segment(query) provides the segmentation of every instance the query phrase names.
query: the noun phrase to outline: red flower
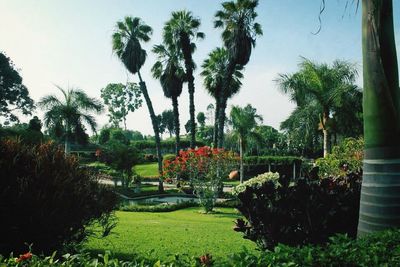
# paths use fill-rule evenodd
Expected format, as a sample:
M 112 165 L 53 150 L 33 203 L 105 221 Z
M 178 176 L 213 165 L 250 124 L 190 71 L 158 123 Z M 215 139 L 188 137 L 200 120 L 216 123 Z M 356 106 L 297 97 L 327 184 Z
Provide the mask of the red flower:
M 199 259 L 202 266 L 211 266 L 213 261 L 212 258 L 213 257 L 209 254 L 206 254 L 201 256 L 200 255 Z
M 27 253 L 20 255 L 20 257 L 15 261 L 18 262 L 25 261 L 30 259 L 32 258 L 32 254 L 31 252 L 27 252 Z

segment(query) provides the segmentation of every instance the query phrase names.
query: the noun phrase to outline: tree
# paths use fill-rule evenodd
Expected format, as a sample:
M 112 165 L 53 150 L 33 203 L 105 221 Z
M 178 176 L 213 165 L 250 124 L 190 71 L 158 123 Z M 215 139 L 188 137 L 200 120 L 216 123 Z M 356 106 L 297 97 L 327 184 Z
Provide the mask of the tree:
M 127 16 L 123 21 L 117 21 L 116 29 L 112 37 L 112 48 L 129 72 L 133 74 L 138 74 L 141 93 L 142 93 L 147 105 L 152 123 L 155 138 L 158 161 L 158 170 L 160 174 L 159 185 L 159 191 L 163 193 L 162 166 L 162 159 L 159 130 L 159 123 L 147 90 L 146 84 L 142 79 L 140 72 L 141 68 L 145 62 L 147 56 L 146 52 L 141 46 L 141 42 L 147 42 L 150 40 L 150 36 L 152 32 L 152 28 L 144 23 L 140 18 Z
M 4 117 L 7 123 L 10 121 L 18 121 L 18 117 L 12 112 L 16 110 L 21 111 L 25 115 L 30 115 L 32 110 L 34 109 L 34 101 L 30 98 L 28 90 L 22 83 L 22 78 L 19 74 L 10 58 L 9 58 L 4 54 L 0 52 L 0 116 Z
M 227 100 L 238 92 L 242 84 L 240 80 L 244 75 L 241 73 L 242 67 L 237 65 L 230 81 L 230 86 L 223 90 L 223 81 L 225 78 L 225 72 L 229 63 L 229 55 L 226 49 L 222 48 L 216 48 L 209 54 L 207 59 L 202 64 L 203 71 L 201 73 L 204 79 L 204 85 L 207 91 L 216 101 L 215 108 L 214 131 L 213 143 L 214 147 L 219 147 L 218 130 L 220 126 L 219 123 L 219 118 L 222 116 L 225 122 L 225 111 L 227 104 Z
M 165 129 L 168 130 L 170 137 L 175 133 L 174 118 L 174 114 L 172 110 L 164 110 L 161 115 L 160 121 L 160 125 Z
M 182 51 L 185 64 L 186 74 L 186 78 L 188 83 L 189 99 L 190 104 L 189 109 L 191 125 L 190 145 L 192 149 L 195 147 L 195 116 L 194 93 L 195 89 L 193 72 L 195 68 L 195 64 L 193 60 L 192 55 L 196 48 L 196 44 L 192 41 L 195 39 L 204 39 L 205 34 L 199 31 L 200 23 L 200 19 L 194 17 L 190 11 L 182 11 L 172 12 L 172 17 L 166 24 L 164 28 L 164 39 L 166 43 L 173 44 Z
M 256 37 L 262 34 L 261 24 L 255 22 L 257 15 L 255 9 L 258 4 L 258 0 L 236 0 L 238 1 L 223 2 L 222 5 L 223 9 L 217 12 L 215 15 L 214 27 L 219 28 L 223 28 L 222 38 L 229 55 L 227 67 L 224 70 L 224 77 L 220 92 L 220 99 L 224 99 L 223 95 L 225 91 L 229 90 L 233 79 L 233 75 L 236 70 L 237 65 L 244 67 L 249 61 L 252 50 L 256 43 Z M 225 112 L 219 112 L 218 123 L 218 147 L 223 147 L 225 116 Z
M 61 92 L 64 98 L 60 99 L 53 95 L 49 95 L 42 98 L 41 99 L 38 104 L 42 109 L 46 110 L 44 117 L 44 123 L 46 127 L 58 127 L 58 129 L 62 129 L 62 133 L 65 141 L 65 154 L 68 154 L 70 150 L 70 143 L 71 133 L 73 132 L 80 134 L 84 133 L 83 123 L 89 126 L 94 133 L 97 125 L 93 116 L 88 113 L 93 112 L 99 114 L 103 111 L 103 107 L 99 100 L 89 97 L 85 92 L 80 89 L 69 89 L 65 90 L 58 86 L 56 86 Z
M 200 127 L 204 127 L 205 126 L 205 122 L 206 118 L 204 112 L 199 112 L 196 117 L 197 121 L 200 125 Z
M 104 102 L 108 107 L 109 115 L 109 121 L 114 127 L 118 128 L 121 121 L 122 121 L 124 125 L 124 129 L 126 130 L 126 117 L 129 112 L 133 112 L 141 107 L 142 103 L 141 94 L 140 88 L 134 83 L 128 83 L 125 85 L 121 83 L 116 84 L 112 83 L 101 89 L 101 96 Z
M 244 178 L 244 174 L 243 159 L 245 151 L 247 147 L 247 141 L 251 138 L 259 139 L 259 136 L 255 131 L 256 126 L 262 121 L 262 116 L 257 114 L 256 113 L 256 109 L 249 104 L 243 108 L 237 106 L 233 106 L 230 113 L 230 122 L 233 128 L 234 135 L 236 135 L 239 142 L 240 160 L 240 182 L 242 183 Z
M 41 120 L 36 116 L 34 116 L 29 122 L 28 129 L 36 131 L 41 132 L 42 124 Z
M 399 78 L 393 20 L 393 1 L 363 0 L 362 5 L 363 84 L 364 88 L 363 104 L 364 108 L 364 136 L 365 144 L 364 167 L 361 195 L 358 234 L 362 235 L 373 231 L 400 226 L 400 197 L 399 171 L 400 165 L 400 97 Z
M 359 89 L 354 83 L 357 76 L 357 71 L 355 65 L 345 61 L 335 60 L 331 67 L 326 64 L 319 64 L 304 58 L 299 65 L 300 70 L 296 73 L 292 74 L 280 74 L 277 80 L 281 91 L 290 95 L 291 99 L 299 106 L 302 107 L 312 102 L 319 106 L 321 111 L 319 115 L 319 128 L 323 131 L 324 143 L 324 158 L 330 151 L 330 145 L 331 139 L 330 135 L 333 127 L 332 113 L 335 107 L 341 107 L 347 97 Z
M 183 83 L 185 78 L 185 74 L 183 69 L 180 63 L 181 54 L 177 47 L 172 44 L 168 44 L 164 45 L 158 45 L 154 46 L 153 51 L 158 57 L 158 61 L 153 65 L 152 69 L 153 77 L 160 80 L 161 85 L 164 93 L 164 96 L 172 100 L 174 124 L 175 136 L 175 151 L 176 155 L 179 155 L 180 145 L 180 130 L 179 119 L 178 98 L 182 92 Z

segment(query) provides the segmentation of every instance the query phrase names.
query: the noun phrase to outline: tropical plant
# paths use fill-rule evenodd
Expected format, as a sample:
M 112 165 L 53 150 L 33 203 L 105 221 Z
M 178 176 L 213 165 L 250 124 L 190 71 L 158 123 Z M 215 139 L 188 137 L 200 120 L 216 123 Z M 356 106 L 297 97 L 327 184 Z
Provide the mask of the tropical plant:
M 220 126 L 219 123 L 219 118 L 222 116 L 225 123 L 225 112 L 227 104 L 227 100 L 236 94 L 239 90 L 242 84 L 240 80 L 243 78 L 242 67 L 236 64 L 235 70 L 230 81 L 230 85 L 227 89 L 223 90 L 223 81 L 225 78 L 225 73 L 229 63 L 229 55 L 227 50 L 223 48 L 216 48 L 209 54 L 207 59 L 202 64 L 203 71 L 201 73 L 204 79 L 204 85 L 207 91 L 215 100 L 215 110 L 214 129 L 213 144 L 215 148 L 219 146 L 218 130 Z
M 357 76 L 357 70 L 354 64 L 344 61 L 337 60 L 333 62 L 332 66 L 325 64 L 319 64 L 311 61 L 303 57 L 299 66 L 300 70 L 293 74 L 280 74 L 276 80 L 281 91 L 290 95 L 291 100 L 295 102 L 298 106 L 303 107 L 307 105 L 314 104 L 316 108 L 320 110 L 319 119 L 319 129 L 323 130 L 324 143 L 323 141 L 324 157 L 326 157 L 330 151 L 331 137 L 331 132 L 334 125 L 334 120 L 332 120 L 332 114 L 335 107 L 341 107 L 346 100 L 347 97 L 359 89 L 354 83 Z
M 158 61 L 153 65 L 152 69 L 153 77 L 160 80 L 161 85 L 164 93 L 164 96 L 172 100 L 173 112 L 174 123 L 175 141 L 176 141 L 175 148 L 175 152 L 177 156 L 180 149 L 180 130 L 179 119 L 178 98 L 182 92 L 183 83 L 185 78 L 185 74 L 183 69 L 181 65 L 181 60 L 180 59 L 181 55 L 180 51 L 176 49 L 175 45 L 166 45 L 158 45 L 154 46 L 153 51 L 158 57 Z
M 18 121 L 18 117 L 12 112 L 15 110 L 19 110 L 25 115 L 30 115 L 32 110 L 34 109 L 34 101 L 30 98 L 28 89 L 22 83 L 22 78 L 18 72 L 11 59 L 7 57 L 4 53 L 0 52 L 0 116 L 4 117 L 7 123 L 10 121 Z
M 126 130 L 126 117 L 129 112 L 133 112 L 141 107 L 142 103 L 141 94 L 139 87 L 134 83 L 128 83 L 125 85 L 121 83 L 116 84 L 112 83 L 101 89 L 101 96 L 104 102 L 104 104 L 108 106 L 109 116 L 109 120 L 113 127 L 118 128 L 121 121 L 122 121 L 124 125 L 124 129 Z
M 224 45 L 228 52 L 228 62 L 225 69 L 223 69 L 224 76 L 220 92 L 220 98 L 223 99 L 223 95 L 232 85 L 233 76 L 238 65 L 242 67 L 246 65 L 249 61 L 252 50 L 256 43 L 256 37 L 262 34 L 261 24 L 255 22 L 258 13 L 255 10 L 258 4 L 258 0 L 238 0 L 236 1 L 223 2 L 222 5 L 223 9 L 217 12 L 215 15 L 214 27 L 219 28 L 223 28 L 222 39 L 223 39 Z M 220 112 L 218 120 L 218 147 L 223 147 L 225 116 L 224 112 Z
M 127 16 L 123 21 L 117 21 L 116 29 L 112 36 L 112 48 L 113 50 L 131 74 L 138 74 L 139 80 L 139 85 L 149 111 L 150 116 L 152 123 L 157 149 L 158 165 L 159 172 L 162 173 L 162 157 L 160 143 L 159 122 L 154 110 L 152 103 L 147 90 L 146 84 L 142 79 L 140 72 L 141 67 L 144 65 L 147 55 L 145 50 L 141 47 L 141 42 L 148 42 L 152 33 L 152 28 L 143 22 L 140 18 Z M 160 174 L 159 184 L 159 191 L 163 192 L 163 182 Z
M 55 95 L 49 95 L 42 98 L 38 104 L 42 109 L 46 110 L 44 117 L 44 123 L 46 127 L 55 127 L 62 130 L 65 142 L 65 153 L 68 154 L 70 150 L 70 139 L 72 136 L 72 132 L 79 134 L 79 132 L 84 130 L 83 124 L 87 124 L 94 133 L 97 125 L 94 117 L 88 113 L 93 112 L 98 114 L 103 111 L 103 107 L 99 100 L 89 97 L 85 92 L 80 89 L 71 88 L 66 90 L 58 86 L 55 87 L 62 93 L 63 97 L 61 100 Z
M 165 110 L 161 113 L 160 122 L 160 127 L 164 130 L 159 132 L 164 132 L 166 129 L 168 132 L 170 137 L 175 133 L 175 129 L 174 116 L 173 110 Z
M 200 19 L 194 17 L 192 13 L 184 10 L 185 11 L 180 11 L 172 12 L 172 18 L 165 24 L 163 35 L 165 42 L 172 45 L 181 50 L 185 64 L 186 74 L 186 78 L 188 83 L 189 99 L 189 109 L 191 125 L 190 136 L 191 148 L 195 148 L 195 116 L 194 93 L 195 89 L 193 72 L 195 68 L 195 64 L 193 60 L 192 55 L 196 48 L 196 44 L 194 43 L 194 39 L 204 39 L 205 34 L 199 31 L 200 23 Z
M 249 139 L 254 139 L 258 140 L 261 139 L 255 130 L 258 122 L 262 121 L 262 116 L 257 114 L 256 113 L 256 109 L 249 104 L 243 108 L 237 106 L 233 106 L 230 113 L 230 123 L 233 128 L 233 132 L 239 142 L 240 166 L 240 181 L 242 184 L 244 177 L 244 172 L 243 159 L 245 151 L 247 148 L 247 144 Z
M 361 195 L 358 231 L 359 235 L 388 228 L 400 226 L 399 212 L 400 208 L 400 186 L 398 182 L 400 163 L 400 97 L 399 78 L 393 20 L 393 1 L 362 0 L 362 11 L 363 79 L 364 93 L 363 97 L 364 119 L 364 137 L 365 145 L 363 182 Z

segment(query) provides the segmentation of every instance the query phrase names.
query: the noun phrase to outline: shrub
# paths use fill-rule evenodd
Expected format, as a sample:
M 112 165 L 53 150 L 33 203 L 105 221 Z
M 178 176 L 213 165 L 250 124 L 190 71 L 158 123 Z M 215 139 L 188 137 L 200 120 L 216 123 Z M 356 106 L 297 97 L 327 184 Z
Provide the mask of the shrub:
M 212 149 L 209 147 L 201 147 L 197 149 L 190 149 L 186 151 L 180 151 L 179 156 L 172 161 L 166 160 L 164 161 L 163 170 L 163 176 L 172 179 L 176 177 L 181 178 L 188 177 L 196 195 L 199 198 L 201 206 L 208 212 L 212 211 L 217 197 L 219 193 L 222 193 L 224 179 L 228 178 L 230 172 L 236 168 L 238 164 L 238 158 L 236 154 L 230 151 L 226 151 L 222 149 Z
M 99 184 L 95 179 L 86 169 L 80 167 L 76 157 L 65 157 L 64 151 L 49 143 L 31 147 L 16 141 L 2 140 L 0 144 L 0 167 L 1 171 L 0 184 L 0 215 L 2 213 L 0 233 L 0 253 L 8 253 L 12 251 L 19 253 L 26 249 L 26 244 L 32 244 L 35 251 L 48 253 L 54 250 L 59 250 L 65 243 L 78 243 L 86 238 L 88 232 L 85 227 L 98 220 L 102 221 L 106 226 L 110 213 L 118 202 L 114 193 L 104 186 Z
M 362 138 L 357 139 L 353 138 L 347 138 L 337 146 L 333 147 L 332 152 L 325 158 L 321 158 L 316 161 L 316 164 L 319 168 L 319 173 L 320 177 L 343 177 L 351 173 L 357 173 L 361 174 L 362 170 L 363 152 L 364 143 Z
M 361 183 L 361 177 L 355 174 L 346 177 L 334 179 L 318 179 L 310 180 L 302 179 L 291 183 L 282 177 L 278 179 L 272 174 L 266 174 L 248 182 L 244 189 L 241 184 L 235 190 L 240 201 L 238 209 L 246 218 L 247 222 L 241 219 L 237 219 L 235 230 L 244 233 L 244 237 L 255 242 L 263 249 L 272 249 L 279 243 L 290 245 L 319 244 L 326 242 L 328 238 L 336 233 L 346 233 L 353 238 L 356 234 L 358 218 Z

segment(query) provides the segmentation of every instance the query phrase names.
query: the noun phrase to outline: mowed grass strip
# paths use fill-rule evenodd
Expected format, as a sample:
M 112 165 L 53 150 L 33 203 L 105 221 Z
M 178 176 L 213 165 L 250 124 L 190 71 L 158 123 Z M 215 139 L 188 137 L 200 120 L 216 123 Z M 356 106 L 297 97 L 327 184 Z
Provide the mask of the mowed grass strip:
M 224 258 L 228 255 L 241 251 L 243 247 L 255 251 L 255 245 L 253 242 L 243 239 L 241 234 L 232 230 L 235 219 L 239 217 L 235 210 L 230 208 L 216 208 L 220 212 L 216 214 L 202 214 L 200 208 L 189 208 L 187 209 L 164 213 L 132 212 L 115 212 L 119 220 L 111 235 L 103 239 L 92 238 L 86 243 L 86 248 L 95 253 L 107 250 L 111 251 L 114 255 L 123 259 L 130 259 L 136 255 L 140 257 L 166 259 L 175 254 L 186 254 L 197 257 L 209 253 L 215 258 Z
M 135 164 L 134 169 L 138 175 L 139 175 L 146 178 L 157 178 L 159 177 L 158 168 L 158 163 L 145 163 L 143 164 L 136 165 Z

